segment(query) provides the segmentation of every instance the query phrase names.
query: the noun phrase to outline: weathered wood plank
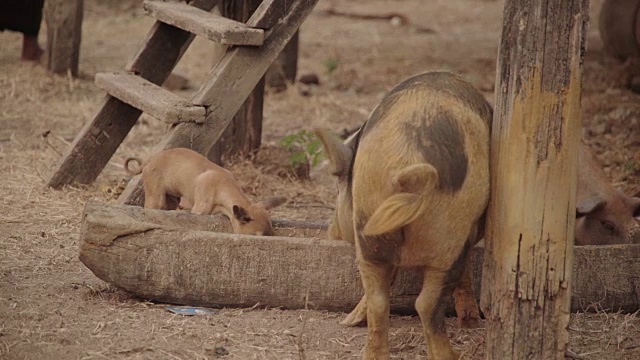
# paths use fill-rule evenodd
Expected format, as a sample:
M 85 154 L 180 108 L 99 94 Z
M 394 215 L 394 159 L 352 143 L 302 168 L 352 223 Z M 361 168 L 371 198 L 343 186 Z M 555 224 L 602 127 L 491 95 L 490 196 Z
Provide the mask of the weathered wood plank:
M 206 113 L 206 109 L 202 106 L 193 105 L 183 98 L 132 73 L 122 72 L 117 73 L 100 73 L 96 74 L 95 81 L 96 85 L 112 96 L 156 118 L 169 123 L 188 122 L 202 123 L 205 119 Z
M 262 45 L 264 38 L 264 31 L 261 29 L 251 28 L 244 23 L 219 16 L 183 3 L 177 3 L 154 1 L 147 0 L 143 2 L 143 7 L 146 12 L 160 21 L 166 23 L 225 45 L 250 45 L 257 46 Z
M 304 297 L 308 288 L 310 307 L 317 309 L 348 311 L 358 302 L 363 292 L 355 261 L 355 249 L 350 243 L 324 240 L 325 230 L 310 228 L 323 225 L 290 223 L 273 220 L 277 236 L 271 237 L 246 236 L 212 231 L 231 231 L 228 220 L 217 216 L 193 215 L 185 212 L 153 210 L 136 207 L 111 205 L 88 202 L 83 217 L 80 250 L 80 259 L 98 277 L 141 298 L 181 304 L 208 306 L 252 306 L 257 303 L 270 307 L 305 308 Z M 606 309 L 634 312 L 639 308 L 640 288 L 640 245 L 577 247 L 573 270 L 574 278 L 572 311 L 584 311 L 589 304 L 596 303 Z M 402 313 L 413 313 L 413 303 L 422 286 L 421 272 L 405 269 L 400 272 L 392 288 L 392 310 Z M 483 254 L 483 247 L 475 247 L 472 256 L 476 294 L 479 294 Z
M 49 178 L 48 185 L 54 188 L 59 188 L 74 181 L 82 183 L 91 183 L 97 177 L 138 119 L 142 112 L 111 96 L 107 96 L 103 104 L 92 120 L 87 122 L 65 153 Z M 194 36 L 193 34 L 163 23 L 157 22 L 151 29 L 138 52 L 124 69 L 133 72 L 157 85 L 162 84 L 173 69 L 190 44 Z M 217 4 L 218 0 L 193 0 L 190 5 L 209 11 Z
M 192 103 L 206 105 L 210 111 L 204 124 L 183 123 L 175 125 L 159 147 L 159 150 L 178 147 L 185 147 L 206 155 L 213 145 L 217 143 L 231 121 L 251 92 L 262 78 L 270 65 L 284 48 L 286 44 L 309 14 L 318 0 L 299 0 L 288 2 L 281 2 L 273 0 L 264 0 L 247 23 L 250 26 L 261 27 L 273 24 L 262 46 L 257 48 L 247 47 L 237 47 L 227 52 L 212 72 L 213 76 L 203 85 L 191 100 Z M 143 204 L 144 198 L 140 179 L 130 181 L 126 190 L 127 197 L 120 196 L 118 202 L 124 204 Z M 282 14 L 289 9 L 288 15 L 282 19 Z
M 566 1 L 534 0 L 510 0 L 505 3 L 503 28 L 497 67 L 496 103 L 491 137 L 491 198 L 487 212 L 486 249 L 482 304 L 489 325 L 486 337 L 485 359 L 550 359 L 562 360 L 567 346 L 573 260 L 578 157 L 581 128 L 580 106 L 583 57 L 585 46 L 588 0 Z
M 44 17 L 47 24 L 47 43 L 46 47 L 47 61 L 47 69 L 55 73 L 62 74 L 66 74 L 69 70 L 72 76 L 77 76 L 79 68 L 79 58 L 82 28 L 84 0 L 46 0 L 44 10 Z

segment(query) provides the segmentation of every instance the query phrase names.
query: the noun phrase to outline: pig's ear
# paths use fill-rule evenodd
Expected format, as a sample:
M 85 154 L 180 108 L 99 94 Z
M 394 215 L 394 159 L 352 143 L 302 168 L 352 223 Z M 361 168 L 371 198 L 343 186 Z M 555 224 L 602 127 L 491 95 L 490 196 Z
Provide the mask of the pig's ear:
M 598 195 L 581 201 L 577 203 L 576 208 L 576 218 L 580 218 L 603 208 L 606 203 L 607 202 Z
M 253 220 L 248 214 L 245 208 L 242 207 L 237 205 L 233 205 L 233 213 L 235 218 L 241 223 L 247 223 Z
M 265 210 L 269 210 L 276 207 L 281 205 L 287 201 L 287 198 L 280 196 L 276 197 L 271 197 L 264 200 L 257 205 L 262 206 Z
M 323 145 L 325 154 L 331 165 L 331 173 L 334 175 L 339 177 L 347 175 L 350 167 L 351 161 L 353 157 L 353 149 L 346 145 L 335 135 L 327 129 L 316 129 L 315 132 Z

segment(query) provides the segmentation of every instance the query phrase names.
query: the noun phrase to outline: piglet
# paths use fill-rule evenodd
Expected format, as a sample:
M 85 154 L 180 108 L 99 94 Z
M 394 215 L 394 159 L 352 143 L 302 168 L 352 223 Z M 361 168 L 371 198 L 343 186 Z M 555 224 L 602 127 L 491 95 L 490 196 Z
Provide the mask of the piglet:
M 145 208 L 170 210 L 175 210 L 180 203 L 184 207 L 190 207 L 193 214 L 209 214 L 220 212 L 227 216 L 231 221 L 234 233 L 257 235 L 272 235 L 273 232 L 268 210 L 284 203 L 286 199 L 282 197 L 273 197 L 256 204 L 252 204 L 245 195 L 229 171 L 215 164 L 193 150 L 182 148 L 175 148 L 162 151 L 152 156 L 146 163 L 135 170 L 129 169 L 129 162 L 135 161 L 142 165 L 142 161 L 134 157 L 126 158 L 124 165 L 125 170 L 132 175 L 142 174 L 142 178 L 145 195 Z

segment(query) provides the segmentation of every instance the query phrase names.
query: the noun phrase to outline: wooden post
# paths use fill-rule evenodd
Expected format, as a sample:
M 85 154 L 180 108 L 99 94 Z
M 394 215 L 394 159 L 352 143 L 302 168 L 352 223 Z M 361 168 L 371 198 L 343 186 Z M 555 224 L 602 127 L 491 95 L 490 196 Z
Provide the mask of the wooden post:
M 299 44 L 299 31 L 297 31 L 281 53 L 268 70 L 265 76 L 267 86 L 278 89 L 286 89 L 287 83 L 291 83 L 295 82 L 297 71 L 298 54 Z
M 264 84 L 264 76 L 258 83 L 253 90 L 233 119 L 218 142 L 215 143 L 208 154 L 209 159 L 217 163 L 222 164 L 224 157 L 240 153 L 245 154 L 249 154 L 258 149 L 261 143 L 262 124 L 263 116 Z M 218 5 L 222 16 L 235 20 L 246 22 L 257 8 L 262 2 L 262 0 L 224 0 Z
M 486 339 L 485 359 L 563 359 L 567 343 L 570 304 L 578 156 L 578 149 L 581 132 L 581 93 L 582 67 L 588 12 L 588 0 L 555 1 L 549 0 L 510 0 L 505 3 L 502 35 L 497 70 L 496 103 L 491 142 L 492 193 L 488 211 L 482 299 L 481 305 L 489 323 Z
M 47 26 L 47 43 L 46 47 L 47 61 L 47 68 L 54 73 L 66 74 L 69 70 L 74 78 L 78 73 L 79 56 L 81 39 L 83 12 L 83 0 L 46 0 L 44 10 L 44 15 Z

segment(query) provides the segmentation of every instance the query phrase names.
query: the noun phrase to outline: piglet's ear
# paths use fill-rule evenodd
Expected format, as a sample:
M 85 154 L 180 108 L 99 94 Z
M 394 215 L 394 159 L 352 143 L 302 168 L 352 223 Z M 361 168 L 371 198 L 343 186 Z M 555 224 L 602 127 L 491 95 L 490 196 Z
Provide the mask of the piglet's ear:
M 248 214 L 246 210 L 242 207 L 235 205 L 233 205 L 233 212 L 234 216 L 239 222 L 243 223 L 247 223 L 253 220 Z
M 599 210 L 603 208 L 606 203 L 606 201 L 597 195 L 587 199 L 580 202 L 576 205 L 576 218 L 580 218 L 587 215 Z
M 258 205 L 263 207 L 265 210 L 269 210 L 276 207 L 281 205 L 287 201 L 287 198 L 280 196 L 276 197 L 271 197 L 259 203 Z

